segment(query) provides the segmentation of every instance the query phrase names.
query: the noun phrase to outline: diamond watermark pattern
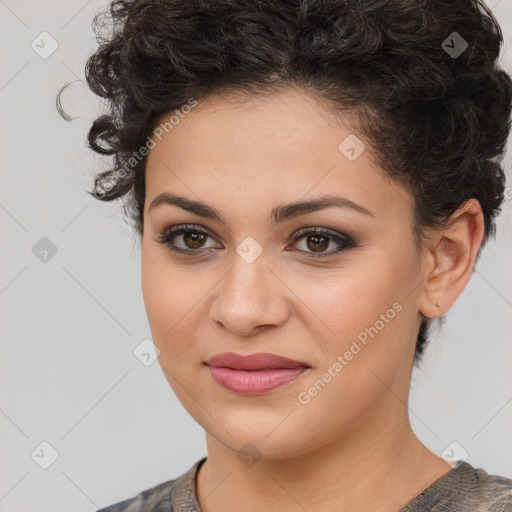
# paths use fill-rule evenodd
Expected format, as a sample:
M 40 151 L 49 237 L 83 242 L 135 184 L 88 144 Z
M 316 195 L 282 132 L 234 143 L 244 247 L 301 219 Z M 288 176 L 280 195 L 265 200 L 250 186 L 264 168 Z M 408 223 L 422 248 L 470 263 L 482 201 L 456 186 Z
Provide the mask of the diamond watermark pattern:
M 469 455 L 469 454 L 461 444 L 456 441 L 452 441 L 443 451 L 441 454 L 442 458 L 449 462 L 456 462 L 460 460 L 466 461 Z
M 452 32 L 441 44 L 442 48 L 453 58 L 459 57 L 468 47 L 468 43 L 456 32 Z
M 339 151 L 349 160 L 352 161 L 356 160 L 363 152 L 365 150 L 365 146 L 363 142 L 354 134 L 349 134 L 338 146 Z
M 151 339 L 146 338 L 134 349 L 133 353 L 136 358 L 145 366 L 149 366 L 159 357 L 160 353 L 159 348 L 155 345 Z
M 33 450 L 31 454 L 31 458 L 43 469 L 47 469 L 56 461 L 58 457 L 58 453 L 56 449 L 49 443 L 47 441 L 43 441 Z
M 237 457 L 248 467 L 253 467 L 262 456 L 262 452 L 252 443 L 248 441 L 237 453 Z
M 236 251 L 240 256 L 245 261 L 250 264 L 256 260 L 259 256 L 262 253 L 263 249 L 253 237 L 249 236 L 244 239 L 237 247 Z
M 57 49 L 59 45 L 57 41 L 47 32 L 43 31 L 32 41 L 31 46 L 34 51 L 43 59 L 49 58 Z
M 57 247 L 51 240 L 46 237 L 42 237 L 32 248 L 32 252 L 42 263 L 46 263 L 51 260 L 57 252 Z

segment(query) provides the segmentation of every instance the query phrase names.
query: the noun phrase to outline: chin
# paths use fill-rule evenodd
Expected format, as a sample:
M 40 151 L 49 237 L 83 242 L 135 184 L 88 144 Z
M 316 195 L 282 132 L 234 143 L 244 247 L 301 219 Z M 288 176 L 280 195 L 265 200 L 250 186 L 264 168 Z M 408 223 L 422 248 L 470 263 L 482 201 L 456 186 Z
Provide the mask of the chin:
M 283 460 L 303 455 L 317 448 L 324 440 L 322 435 L 316 435 L 308 424 L 297 423 L 296 412 L 292 412 L 287 418 L 287 414 L 283 413 L 284 408 L 281 408 L 280 412 L 266 413 L 259 411 L 250 412 L 242 410 L 224 413 L 217 406 L 218 414 L 215 418 L 217 422 L 203 416 L 197 419 L 202 426 L 215 440 L 234 453 L 240 456 L 249 455 L 270 460 Z

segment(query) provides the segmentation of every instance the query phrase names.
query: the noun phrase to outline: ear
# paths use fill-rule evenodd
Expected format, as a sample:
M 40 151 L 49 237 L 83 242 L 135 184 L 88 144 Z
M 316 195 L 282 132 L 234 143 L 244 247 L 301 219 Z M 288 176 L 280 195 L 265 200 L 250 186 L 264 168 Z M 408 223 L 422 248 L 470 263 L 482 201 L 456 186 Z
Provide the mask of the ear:
M 434 229 L 434 234 L 427 243 L 426 247 L 427 255 L 426 272 L 419 301 L 419 310 L 426 318 L 434 318 L 443 315 L 450 309 L 462 292 L 470 279 L 478 252 L 484 237 L 484 224 L 482 211 L 479 202 L 475 199 L 470 199 L 461 205 L 448 219 L 445 226 Z

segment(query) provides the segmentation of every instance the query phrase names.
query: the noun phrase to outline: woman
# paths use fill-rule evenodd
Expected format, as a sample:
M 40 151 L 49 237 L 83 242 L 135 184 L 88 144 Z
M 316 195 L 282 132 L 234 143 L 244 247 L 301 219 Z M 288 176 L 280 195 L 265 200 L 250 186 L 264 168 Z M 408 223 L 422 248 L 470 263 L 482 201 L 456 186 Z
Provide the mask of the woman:
M 509 131 L 512 81 L 496 64 L 503 34 L 485 4 L 468 0 L 445 2 L 400 0 L 360 2 L 340 0 L 282 2 L 241 0 L 115 1 L 98 27 L 112 27 L 86 65 L 86 78 L 93 92 L 107 100 L 110 111 L 96 120 L 88 133 L 91 149 L 114 157 L 114 168 L 98 176 L 92 194 L 103 201 L 126 197 L 124 208 L 140 237 L 142 249 L 142 285 L 146 310 L 162 370 L 184 407 L 206 431 L 208 454 L 178 478 L 159 484 L 101 512 L 322 510 L 367 511 L 512 511 L 512 480 L 490 474 L 459 459 L 453 465 L 424 446 L 410 428 L 407 405 L 412 368 L 427 343 L 429 321 L 444 316 L 465 289 L 481 249 L 495 231 L 495 218 L 503 201 L 505 176 L 500 165 Z

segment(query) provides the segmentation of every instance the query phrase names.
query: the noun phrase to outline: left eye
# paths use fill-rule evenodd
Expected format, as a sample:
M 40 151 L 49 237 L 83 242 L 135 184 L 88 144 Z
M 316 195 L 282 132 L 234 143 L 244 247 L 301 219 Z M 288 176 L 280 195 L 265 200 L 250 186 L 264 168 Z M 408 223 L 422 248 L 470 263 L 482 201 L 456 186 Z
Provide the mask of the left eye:
M 293 244 L 303 239 L 306 247 L 312 251 L 303 250 L 298 251 L 320 257 L 332 255 L 356 246 L 353 239 L 347 235 L 322 228 L 306 228 L 294 236 Z M 208 232 L 189 225 L 185 225 L 174 228 L 169 228 L 159 235 L 156 241 L 164 245 L 171 251 L 190 255 L 194 254 L 196 255 L 204 251 L 212 249 L 212 247 L 204 247 L 204 242 L 209 238 L 213 238 Z M 325 251 L 332 242 L 340 247 L 337 250 Z M 184 246 L 180 247 L 175 241 L 175 239 L 182 241 Z
M 294 243 L 303 239 L 305 246 L 312 251 L 310 254 L 321 257 L 324 256 L 329 256 L 350 248 L 355 247 L 355 243 L 351 237 L 347 235 L 322 228 L 307 228 L 295 235 Z M 338 249 L 325 252 L 325 249 L 332 243 L 339 246 Z M 307 253 L 309 251 L 301 251 Z
M 196 250 L 201 248 L 204 241 L 209 237 L 213 238 L 208 233 L 193 226 L 186 225 L 175 228 L 170 228 L 166 230 L 158 236 L 157 241 L 167 246 L 168 249 L 172 251 L 186 253 L 196 253 L 200 251 Z M 181 240 L 185 241 L 185 247 L 177 247 L 174 241 L 179 235 L 182 235 Z

